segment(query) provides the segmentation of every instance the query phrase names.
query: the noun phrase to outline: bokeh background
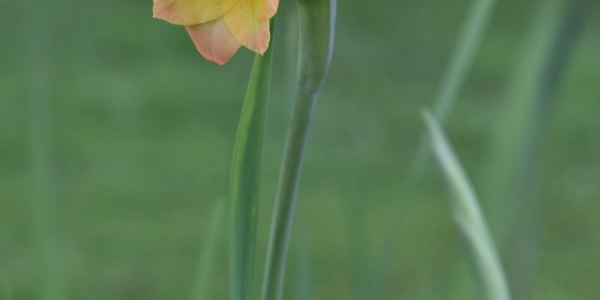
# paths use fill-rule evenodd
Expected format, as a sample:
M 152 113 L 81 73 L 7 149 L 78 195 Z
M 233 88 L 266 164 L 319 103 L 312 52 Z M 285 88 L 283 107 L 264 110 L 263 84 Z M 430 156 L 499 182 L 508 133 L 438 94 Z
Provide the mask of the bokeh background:
M 202 60 L 183 29 L 151 18 L 151 1 L 28 1 L 3 0 L 0 10 L 0 278 L 16 299 L 39 299 L 44 286 L 55 286 L 66 299 L 189 299 L 209 220 L 216 203 L 227 200 L 229 170 L 236 127 L 253 55 L 244 49 L 224 68 Z M 317 110 L 303 175 L 289 265 L 285 299 L 368 299 L 371 294 L 383 299 L 477 299 L 476 284 L 468 274 L 467 256 L 452 222 L 447 190 L 436 166 L 431 162 L 418 181 L 407 181 L 423 131 L 420 109 L 432 106 L 471 0 L 377 1 L 339 1 L 335 58 Z M 537 111 L 538 121 L 527 161 L 504 162 L 515 166 L 518 187 L 508 193 L 509 203 L 521 203 L 497 214 L 498 204 L 486 202 L 485 186 L 491 184 L 486 172 L 492 159 L 494 129 L 508 120 L 511 90 L 523 56 L 531 40 L 530 27 L 542 1 L 507 0 L 499 2 L 471 71 L 445 126 L 448 134 L 473 181 L 496 235 L 508 230 L 512 243 L 501 243 L 502 258 L 520 299 L 568 300 L 597 299 L 600 289 L 600 104 L 600 11 L 594 0 L 560 26 L 573 29 L 557 37 L 564 49 L 548 61 L 561 63 L 539 87 L 551 101 L 541 101 Z M 276 35 L 274 74 L 265 147 L 258 266 L 261 271 L 278 170 L 290 112 L 295 65 L 295 8 L 292 1 L 282 1 Z M 212 283 L 212 299 L 227 299 L 227 230 L 222 230 Z M 49 281 L 40 274 L 53 274 Z M 559 18 L 568 18 L 569 8 Z M 43 256 L 54 252 L 54 259 Z

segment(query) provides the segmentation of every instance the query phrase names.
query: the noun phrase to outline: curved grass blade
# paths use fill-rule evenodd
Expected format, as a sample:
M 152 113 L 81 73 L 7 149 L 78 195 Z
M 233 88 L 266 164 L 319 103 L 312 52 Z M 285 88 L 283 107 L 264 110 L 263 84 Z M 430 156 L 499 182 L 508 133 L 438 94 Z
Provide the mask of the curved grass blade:
M 209 284 L 211 280 L 211 276 L 213 269 L 213 263 L 215 259 L 215 254 L 217 247 L 218 238 L 222 230 L 225 211 L 225 202 L 220 200 L 219 199 L 213 210 L 207 232 L 207 237 L 203 247 L 203 251 L 199 258 L 198 265 L 196 270 L 195 283 L 192 294 L 192 300 L 199 300 L 212 299 L 210 293 L 210 288 Z
M 494 300 L 511 300 L 507 282 L 504 273 L 485 220 L 480 210 L 478 200 L 466 174 L 446 139 L 440 127 L 430 112 L 424 111 L 423 116 L 430 134 L 434 153 L 444 172 L 454 194 L 451 203 L 455 221 L 465 240 L 470 252 L 470 257 L 473 262 L 484 289 L 485 299 Z
M 491 19 L 496 5 L 496 0 L 474 0 L 457 39 L 449 64 L 444 74 L 439 92 L 435 101 L 435 116 L 443 123 L 454 105 L 468 73 L 475 58 Z M 410 168 L 407 180 L 404 183 L 404 188 L 409 189 L 413 188 L 413 183 L 421 177 L 427 165 L 431 145 L 425 132 L 422 136 Z M 369 280 L 369 284 L 364 293 L 364 300 L 374 300 L 382 292 L 377 290 L 383 286 L 383 282 L 378 282 L 385 280 L 385 276 L 380 275 L 387 273 L 388 264 L 378 263 L 371 273 L 373 278 Z M 391 251 L 392 243 L 390 243 L 380 252 L 378 260 L 384 262 Z
M 267 104 L 269 93 L 271 75 L 272 55 L 272 38 L 271 45 L 265 54 L 256 56 L 248 86 L 239 124 L 236 140 L 233 159 L 230 188 L 231 206 L 231 240 L 230 244 L 231 274 L 231 300 L 252 300 L 254 292 L 254 283 L 257 222 L 260 178 L 260 169 L 262 157 L 263 137 L 266 124 Z M 272 28 L 274 22 L 270 22 Z

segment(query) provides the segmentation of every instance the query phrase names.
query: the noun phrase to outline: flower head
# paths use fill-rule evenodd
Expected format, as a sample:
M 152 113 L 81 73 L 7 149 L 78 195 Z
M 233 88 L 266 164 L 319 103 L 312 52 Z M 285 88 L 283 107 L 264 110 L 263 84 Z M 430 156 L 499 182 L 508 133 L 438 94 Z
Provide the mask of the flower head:
M 173 24 L 185 26 L 197 49 L 206 59 L 223 65 L 243 46 L 257 53 L 262 54 L 267 50 L 270 38 L 269 20 L 275 15 L 278 7 L 279 0 L 154 0 L 153 7 L 153 16 Z

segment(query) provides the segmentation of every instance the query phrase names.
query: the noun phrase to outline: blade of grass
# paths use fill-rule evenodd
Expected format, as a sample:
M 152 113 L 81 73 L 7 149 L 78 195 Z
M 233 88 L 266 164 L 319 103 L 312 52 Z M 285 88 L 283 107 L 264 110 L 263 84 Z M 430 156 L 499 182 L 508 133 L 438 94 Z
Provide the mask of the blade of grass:
M 469 12 L 458 38 L 447 69 L 443 77 L 440 90 L 435 102 L 434 114 L 438 121 L 443 125 L 451 109 L 454 105 L 477 53 L 489 24 L 496 4 L 496 0 L 475 0 L 472 4 Z M 430 146 L 426 134 L 423 134 L 420 141 L 416 155 L 410 170 L 409 179 L 416 180 L 423 172 L 427 164 L 427 160 L 429 156 Z
M 532 299 L 533 283 L 539 250 L 541 212 L 544 204 L 539 194 L 540 184 L 536 184 L 542 173 L 539 153 L 543 151 L 542 146 L 545 129 L 557 99 L 557 90 L 561 87 L 561 82 L 567 68 L 575 46 L 594 10 L 599 3 L 593 0 L 578 0 L 570 2 L 561 23 L 561 29 L 550 50 L 551 52 L 543 70 L 543 74 L 539 87 L 539 93 L 536 99 L 536 105 L 535 113 L 531 122 L 531 140 L 524 147 L 524 159 L 525 163 L 521 168 L 524 177 L 530 178 L 525 185 L 525 180 L 517 184 L 515 196 L 524 200 L 515 226 L 519 228 L 510 247 L 511 260 L 509 274 L 516 299 Z
M 483 291 L 486 296 L 485 299 L 494 300 L 507 300 L 511 299 L 506 279 L 485 220 L 480 210 L 478 200 L 466 174 L 450 146 L 441 128 L 431 113 L 424 111 L 423 116 L 430 134 L 434 153 L 450 185 L 454 195 L 451 202 L 455 222 L 462 234 L 470 251 L 470 257 L 474 264 L 483 287 Z
M 210 222 L 207 228 L 207 236 L 203 247 L 203 251 L 199 258 L 195 278 L 195 284 L 192 291 L 192 300 L 199 300 L 212 299 L 210 292 L 211 275 L 213 271 L 213 264 L 217 247 L 218 238 L 222 230 L 225 213 L 225 202 L 220 200 L 219 199 L 212 212 Z
M 513 225 L 517 222 L 516 217 L 522 209 L 520 197 L 515 197 L 517 192 L 516 183 L 528 177 L 523 166 L 527 165 L 526 154 L 534 137 L 534 123 L 536 119 L 536 102 L 546 64 L 549 60 L 553 43 L 558 35 L 567 0 L 539 0 L 534 10 L 534 15 L 523 53 L 519 60 L 508 91 L 506 106 L 495 123 L 496 127 L 491 137 L 489 160 L 484 173 L 486 181 L 482 191 L 489 204 L 491 229 L 496 233 L 500 249 L 505 249 L 509 246 L 511 235 L 517 230 Z
M 494 12 L 496 0 L 474 0 L 471 5 L 467 16 L 458 37 L 448 66 L 443 76 L 440 89 L 436 99 L 434 112 L 437 119 L 444 123 L 456 101 L 458 95 L 465 82 L 468 72 L 472 65 Z M 431 145 L 425 132 L 421 137 L 415 156 L 410 167 L 408 176 L 404 183 L 404 189 L 414 189 L 414 182 L 419 180 L 426 169 Z M 375 289 L 383 287 L 383 282 L 376 282 L 385 280 L 385 276 L 380 275 L 387 273 L 388 264 L 380 263 L 372 272 L 374 279 L 370 279 L 365 291 L 363 299 L 368 300 L 376 299 L 381 292 Z M 390 244 L 380 251 L 378 261 L 385 261 L 392 244 Z M 391 237 L 394 230 L 390 230 Z
M 308 140 L 308 134 L 315 106 L 321 87 L 325 80 L 329 67 L 332 55 L 336 4 L 336 0 L 297 0 L 300 35 L 299 70 L 297 91 L 291 123 L 288 133 L 276 199 L 269 240 L 262 294 L 262 300 L 280 300 L 282 295 L 288 249 L 296 199 L 304 156 Z
M 466 79 L 468 72 L 472 65 L 494 12 L 496 0 L 474 0 L 462 26 L 447 68 L 443 76 L 440 89 L 435 102 L 435 116 L 443 124 L 448 116 Z M 411 165 L 408 177 L 404 185 L 406 190 L 414 187 L 413 183 L 421 177 L 427 165 L 427 161 L 429 157 L 430 144 L 425 131 L 418 145 L 417 151 Z M 380 274 L 387 274 L 388 264 L 378 263 L 371 273 L 374 278 L 368 280 L 368 284 L 363 294 L 365 300 L 374 300 L 382 292 L 375 290 L 382 287 L 384 282 L 386 278 Z M 384 262 L 390 254 L 393 243 L 389 243 L 380 251 L 378 261 Z M 390 239 L 393 234 L 394 230 L 390 230 Z
M 269 50 L 263 55 L 257 55 L 250 78 L 242 111 L 235 144 L 230 184 L 231 224 L 230 258 L 231 262 L 231 300 L 252 300 L 254 293 L 254 284 L 257 220 L 259 199 L 260 173 L 264 132 L 266 125 L 267 103 L 270 85 L 272 58 L 272 38 Z M 274 22 L 270 22 L 273 28 Z

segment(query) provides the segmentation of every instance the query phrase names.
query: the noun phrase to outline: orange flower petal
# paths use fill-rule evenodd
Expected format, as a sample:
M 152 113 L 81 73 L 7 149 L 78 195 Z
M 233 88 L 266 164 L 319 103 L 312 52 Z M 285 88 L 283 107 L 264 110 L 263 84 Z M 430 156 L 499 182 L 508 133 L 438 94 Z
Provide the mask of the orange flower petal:
M 176 25 L 192 25 L 209 22 L 220 18 L 239 2 L 244 2 L 249 0 L 154 0 L 153 5 L 153 14 L 155 18 L 159 18 Z
M 188 33 L 192 39 L 197 49 L 206 59 L 222 65 L 229 61 L 241 46 L 241 44 L 232 34 L 229 30 L 223 18 L 218 19 L 208 23 L 190 26 L 186 26 Z
M 246 47 L 258 53 L 263 54 L 268 48 L 270 37 L 269 20 L 276 11 L 278 2 L 277 0 L 244 0 L 238 2 L 224 17 L 228 27 L 235 38 Z

